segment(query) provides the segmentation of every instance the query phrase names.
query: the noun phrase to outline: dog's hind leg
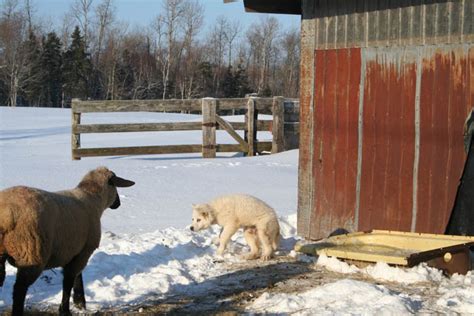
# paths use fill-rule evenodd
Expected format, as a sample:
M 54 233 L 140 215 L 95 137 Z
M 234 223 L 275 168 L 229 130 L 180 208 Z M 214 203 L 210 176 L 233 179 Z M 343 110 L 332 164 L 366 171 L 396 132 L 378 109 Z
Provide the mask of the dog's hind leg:
M 262 252 L 261 259 L 264 260 L 269 260 L 272 256 L 273 252 L 272 243 L 267 233 L 268 232 L 263 229 L 259 228 L 257 228 L 257 234 L 261 244 L 262 248 Z
M 245 259 L 250 260 L 256 259 L 259 255 L 260 251 L 259 242 L 257 235 L 256 229 L 253 227 L 247 227 L 245 228 L 244 229 L 244 237 L 247 243 L 250 248 L 250 252 L 246 255 L 244 257 Z

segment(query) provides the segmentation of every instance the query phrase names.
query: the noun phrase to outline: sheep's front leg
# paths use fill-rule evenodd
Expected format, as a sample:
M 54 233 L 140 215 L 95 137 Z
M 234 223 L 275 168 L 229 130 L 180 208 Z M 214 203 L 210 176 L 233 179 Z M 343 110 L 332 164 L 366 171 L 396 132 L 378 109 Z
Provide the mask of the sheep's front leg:
M 39 267 L 28 267 L 26 268 L 18 268 L 13 293 L 13 300 L 12 315 L 15 316 L 19 315 L 23 315 L 25 298 L 28 289 L 30 285 L 34 283 L 41 274 L 43 269 Z
M 236 232 L 238 230 L 238 226 L 232 226 L 225 226 L 222 231 L 220 235 L 219 246 L 217 251 L 217 255 L 223 255 L 223 254 L 230 239 Z
M 63 270 L 63 286 L 62 299 L 61 304 L 59 308 L 59 314 L 62 315 L 71 315 L 70 308 L 70 297 L 76 275 L 75 271 L 68 266 L 66 266 Z
M 76 277 L 74 281 L 73 290 L 73 301 L 75 306 L 80 309 L 86 309 L 86 304 L 84 290 L 83 280 L 82 273 L 81 273 L 76 276 Z
M 79 284 L 74 281 L 79 280 L 76 282 L 81 282 L 82 278 L 81 274 L 83 269 L 86 265 L 89 258 L 92 252 L 88 251 L 82 253 L 76 257 L 69 263 L 63 268 L 63 288 L 62 299 L 61 304 L 59 310 L 60 315 L 70 315 L 70 300 L 71 292 L 72 288 L 77 286 L 78 294 L 82 294 L 82 299 L 84 299 L 84 308 L 85 306 L 85 301 L 83 293 L 83 288 L 79 290 Z

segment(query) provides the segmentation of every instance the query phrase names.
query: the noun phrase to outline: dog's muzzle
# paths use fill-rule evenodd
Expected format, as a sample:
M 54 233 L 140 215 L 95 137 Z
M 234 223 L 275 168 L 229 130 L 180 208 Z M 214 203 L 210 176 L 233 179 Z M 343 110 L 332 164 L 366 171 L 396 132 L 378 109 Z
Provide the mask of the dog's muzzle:
M 192 225 L 190 228 L 191 231 L 194 231 L 194 227 Z

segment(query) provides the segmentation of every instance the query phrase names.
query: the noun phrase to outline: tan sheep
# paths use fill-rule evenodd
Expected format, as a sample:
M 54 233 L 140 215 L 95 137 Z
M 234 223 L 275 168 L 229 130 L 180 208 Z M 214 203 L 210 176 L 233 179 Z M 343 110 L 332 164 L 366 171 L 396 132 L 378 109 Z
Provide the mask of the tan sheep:
M 58 267 L 63 267 L 63 295 L 59 311 L 62 316 L 70 314 L 69 302 L 72 288 L 74 288 L 74 304 L 80 308 L 85 308 L 85 301 L 82 280 L 82 272 L 94 250 L 99 246 L 101 235 L 101 228 L 100 219 L 104 210 L 110 207 L 114 209 L 120 207 L 120 202 L 116 187 L 126 187 L 133 186 L 134 182 L 117 177 L 113 172 L 104 167 L 100 167 L 86 174 L 77 187 L 71 190 L 55 192 L 49 192 L 29 187 L 19 186 L 6 189 L 0 192 L 0 286 L 2 286 L 5 276 L 5 260 L 17 268 L 17 274 L 13 292 L 13 302 L 12 315 L 23 315 L 25 297 L 29 286 L 39 277 L 43 270 Z

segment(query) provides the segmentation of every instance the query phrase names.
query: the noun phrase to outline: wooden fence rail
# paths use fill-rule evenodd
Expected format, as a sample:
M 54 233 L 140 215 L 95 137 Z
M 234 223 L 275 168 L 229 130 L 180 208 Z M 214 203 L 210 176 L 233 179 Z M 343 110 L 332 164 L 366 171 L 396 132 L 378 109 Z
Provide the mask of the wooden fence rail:
M 71 140 L 72 158 L 78 160 L 84 157 L 102 156 L 195 153 L 202 152 L 203 158 L 214 158 L 217 152 L 243 152 L 250 156 L 265 151 L 275 153 L 285 150 L 285 118 L 288 112 L 292 113 L 300 107 L 297 100 L 280 97 L 268 98 L 258 98 L 252 97 L 237 99 L 220 99 L 210 98 L 186 100 L 136 100 L 102 101 L 82 101 L 75 98 L 72 102 L 72 135 Z M 96 133 L 151 132 L 174 131 L 189 131 L 191 130 L 202 130 L 202 145 L 168 145 L 152 146 L 85 148 L 81 147 L 81 134 Z M 202 114 L 202 122 L 145 123 L 111 124 L 81 124 L 81 114 L 86 113 L 113 112 L 181 112 L 186 111 Z M 219 114 L 230 110 L 246 110 L 245 122 L 229 122 L 223 119 Z M 216 144 L 216 133 L 217 129 L 225 130 L 238 144 Z M 272 131 L 272 141 L 261 142 L 257 141 L 257 131 Z M 289 133 L 295 135 L 295 131 L 299 126 L 297 121 L 289 124 Z M 258 120 L 258 113 L 273 115 L 273 120 Z M 244 130 L 244 139 L 235 130 Z

